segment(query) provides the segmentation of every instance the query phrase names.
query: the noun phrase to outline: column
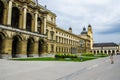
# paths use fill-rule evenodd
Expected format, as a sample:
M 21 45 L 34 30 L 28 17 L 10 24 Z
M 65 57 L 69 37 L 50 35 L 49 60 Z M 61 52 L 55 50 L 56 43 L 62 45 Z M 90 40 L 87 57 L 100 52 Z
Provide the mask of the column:
M 56 47 L 57 47 L 55 43 L 54 45 L 54 55 L 56 52 Z
M 37 28 L 38 22 L 37 23 L 38 19 L 37 21 L 38 17 L 38 12 L 36 10 L 35 15 L 34 26 L 34 32 L 37 32 Z
M 27 12 L 27 8 L 26 4 L 23 8 L 25 9 L 23 9 L 22 18 L 22 29 L 26 29 L 26 16 Z
M 59 42 L 59 36 L 57 36 L 57 42 Z
M 47 15 L 44 15 L 44 26 L 43 33 L 46 34 L 46 21 Z
M 104 50 L 101 51 L 104 53 Z
M 4 12 L 3 20 L 3 24 L 6 25 L 7 23 L 7 7 L 5 7 Z
M 7 25 L 11 25 L 11 21 L 12 11 L 12 1 L 14 0 L 9 0 L 8 4 L 8 8 L 6 9 L 8 9 L 7 18 Z
M 108 54 L 108 50 L 106 50 L 106 54 Z
M 32 29 L 32 32 L 37 32 L 37 28 L 38 22 L 37 24 L 38 19 L 37 21 L 38 17 L 38 13 L 36 9 L 34 15 L 32 22 L 32 27 L 31 25 Z
M 117 50 L 113 50 L 115 51 L 115 55 L 117 55 Z

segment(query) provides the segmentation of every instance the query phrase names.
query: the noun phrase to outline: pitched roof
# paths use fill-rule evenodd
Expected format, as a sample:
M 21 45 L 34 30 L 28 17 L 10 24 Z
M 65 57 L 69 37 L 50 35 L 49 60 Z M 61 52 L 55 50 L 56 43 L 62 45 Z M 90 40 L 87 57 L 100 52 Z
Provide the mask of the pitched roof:
M 109 43 L 95 43 L 94 42 L 93 47 L 110 47 L 119 46 L 115 43 L 111 42 Z

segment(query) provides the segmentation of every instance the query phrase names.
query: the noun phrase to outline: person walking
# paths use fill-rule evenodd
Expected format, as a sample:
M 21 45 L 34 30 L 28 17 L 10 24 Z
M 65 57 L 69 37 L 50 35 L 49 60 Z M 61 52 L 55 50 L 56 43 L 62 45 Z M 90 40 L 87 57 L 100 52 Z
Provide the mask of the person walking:
M 112 64 L 114 64 L 113 55 L 115 54 L 111 53 L 110 56 L 111 65 Z

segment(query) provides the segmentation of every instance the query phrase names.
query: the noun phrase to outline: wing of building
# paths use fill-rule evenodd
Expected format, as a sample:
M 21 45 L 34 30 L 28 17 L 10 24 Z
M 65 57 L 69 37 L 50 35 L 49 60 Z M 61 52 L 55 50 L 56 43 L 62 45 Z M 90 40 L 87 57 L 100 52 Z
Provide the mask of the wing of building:
M 45 54 L 67 53 L 74 53 L 89 52 L 92 47 L 93 40 L 92 33 L 92 29 L 91 25 L 88 26 L 88 30 L 87 33 L 79 35 L 73 34 L 72 32 L 72 28 L 69 28 L 69 31 L 64 30 L 57 26 L 56 21 L 56 14 L 52 12 L 45 7 L 42 6 L 36 2 L 38 0 L 0 0 L 0 58 L 9 58 L 28 57 L 37 57 L 41 56 Z
M 93 46 L 92 52 L 95 54 L 103 53 L 108 54 L 114 53 L 115 54 L 119 53 L 120 51 L 119 45 L 115 44 L 117 43 L 110 42 L 106 42 L 108 43 L 94 43 Z

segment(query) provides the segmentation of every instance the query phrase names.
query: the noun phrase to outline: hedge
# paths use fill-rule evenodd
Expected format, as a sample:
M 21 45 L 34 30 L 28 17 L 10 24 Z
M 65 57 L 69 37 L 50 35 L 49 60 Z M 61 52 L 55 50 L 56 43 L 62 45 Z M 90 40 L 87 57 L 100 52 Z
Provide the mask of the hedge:
M 77 58 L 77 55 L 73 54 L 55 54 L 55 58 Z

